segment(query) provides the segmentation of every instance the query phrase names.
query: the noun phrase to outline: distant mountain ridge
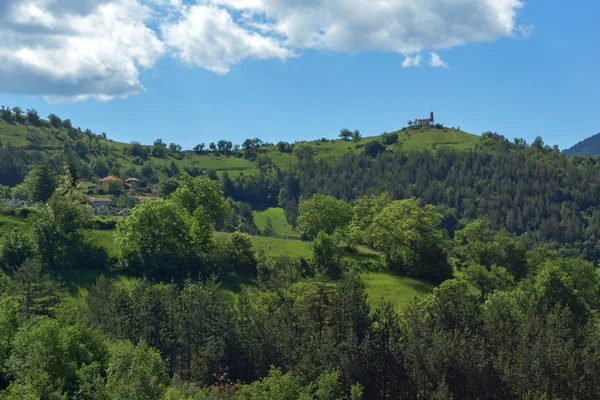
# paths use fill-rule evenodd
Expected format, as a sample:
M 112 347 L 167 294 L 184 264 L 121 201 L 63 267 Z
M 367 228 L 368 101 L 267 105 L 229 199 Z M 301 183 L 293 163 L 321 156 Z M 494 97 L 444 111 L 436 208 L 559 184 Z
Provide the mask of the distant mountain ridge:
M 600 156 L 600 133 L 598 133 L 581 141 L 568 149 L 564 150 L 564 153 L 570 156 Z

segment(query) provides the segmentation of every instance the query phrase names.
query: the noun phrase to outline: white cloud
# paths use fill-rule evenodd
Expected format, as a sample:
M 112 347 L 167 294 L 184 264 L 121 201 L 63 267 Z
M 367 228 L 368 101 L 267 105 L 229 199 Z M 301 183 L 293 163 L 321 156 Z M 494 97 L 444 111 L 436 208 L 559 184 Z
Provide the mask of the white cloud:
M 161 56 L 168 54 L 185 63 L 222 74 L 227 73 L 232 66 L 246 59 L 287 59 L 306 49 L 343 52 L 353 52 L 373 50 L 405 54 L 404 67 L 420 65 L 423 61 L 420 52 L 446 49 L 472 42 L 492 41 L 501 37 L 527 37 L 533 28 L 516 24 L 517 13 L 523 5 L 523 0 L 199 0 L 185 0 L 0 0 L 0 91 L 38 95 L 57 100 L 94 98 L 104 100 L 131 95 L 144 90 L 139 78 L 141 68 L 153 68 Z M 435 53 L 431 53 L 430 66 L 448 67 Z
M 264 59 L 277 58 L 284 60 L 292 56 L 293 52 L 287 48 L 277 38 L 266 36 L 243 27 L 235 22 L 227 10 L 211 5 L 200 4 L 184 8 L 181 19 L 164 24 L 161 28 L 165 43 L 174 49 L 176 57 L 189 64 L 205 68 L 214 72 L 222 74 L 229 72 L 230 66 L 239 62 L 246 58 Z
M 404 60 L 402 65 L 404 68 L 408 67 L 412 67 L 419 66 L 421 63 L 422 59 L 421 55 L 417 55 L 413 57 L 409 56 L 406 56 Z
M 313 48 L 340 51 L 380 50 L 411 54 L 427 49 L 449 48 L 473 41 L 490 41 L 501 37 L 513 35 L 516 27 L 516 13 L 524 5 L 520 0 L 313 0 L 212 0 L 216 3 L 239 10 L 249 11 L 270 21 L 277 32 L 285 36 L 290 47 Z
M 130 95 L 142 91 L 143 87 L 139 80 L 139 68 L 150 68 L 164 52 L 164 46 L 153 31 L 144 24 L 151 16 L 151 10 L 136 0 L 86 1 L 70 0 L 10 0 L 0 11 L 0 69 L 0 91 L 40 95 L 52 100 L 79 100 L 93 98 L 104 100 Z
M 430 61 L 429 65 L 435 68 L 440 68 L 438 67 L 444 68 L 448 68 L 448 65 L 442 60 L 438 54 L 434 52 L 430 52 Z

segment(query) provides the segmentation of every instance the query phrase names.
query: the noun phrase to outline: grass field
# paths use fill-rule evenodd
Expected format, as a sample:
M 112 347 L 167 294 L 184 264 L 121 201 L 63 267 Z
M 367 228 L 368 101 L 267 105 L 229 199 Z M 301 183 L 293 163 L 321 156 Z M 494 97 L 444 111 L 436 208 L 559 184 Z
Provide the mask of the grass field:
M 435 150 L 441 147 L 447 147 L 459 150 L 463 150 L 472 148 L 479 142 L 479 136 L 471 134 L 455 129 L 450 128 L 438 129 L 431 127 L 422 127 L 420 128 L 413 128 L 397 131 L 401 145 L 404 150 L 418 150 L 427 148 L 431 150 Z
M 399 309 L 403 309 L 415 298 L 420 298 L 432 292 L 433 286 L 423 282 L 408 278 L 397 277 L 386 273 L 365 272 L 361 274 L 364 281 L 370 304 L 374 308 L 380 304 L 382 299 L 392 303 Z M 89 286 L 95 283 L 96 279 L 102 274 L 118 279 L 122 278 L 120 274 L 106 269 L 79 269 L 75 270 L 63 270 L 53 275 L 63 282 L 70 301 L 77 305 L 84 301 Z M 299 255 L 309 259 L 312 253 L 310 242 L 295 240 L 269 237 L 251 236 L 256 252 L 264 251 L 268 256 L 276 256 L 284 254 L 294 257 Z M 89 230 L 82 232 L 85 238 L 106 249 L 110 257 L 117 257 L 119 249 L 114 240 L 114 231 Z M 236 278 L 226 276 L 222 278 L 223 287 L 235 297 L 243 285 L 255 285 L 254 281 L 248 277 Z M 12 217 L 0 216 L 0 236 L 8 233 L 15 227 L 21 227 L 26 223 L 24 220 Z M 350 259 L 380 261 L 382 256 L 374 251 L 360 247 L 357 253 L 344 257 Z M 217 240 L 226 240 L 230 234 L 216 231 L 215 236 Z
M 267 223 L 267 219 L 270 218 L 271 220 L 275 235 L 279 237 L 298 238 L 300 237 L 299 233 L 293 230 L 292 226 L 286 221 L 283 208 L 273 207 L 262 211 L 253 211 L 254 222 L 261 231 L 264 231 Z
M 25 221 L 24 220 L 0 215 L 0 236 L 2 236 L 9 233 L 16 227 L 20 227 L 24 225 Z
M 372 308 L 377 307 L 383 300 L 392 303 L 399 309 L 403 309 L 412 301 L 416 298 L 419 299 L 433 292 L 433 286 L 427 283 L 414 279 L 394 276 L 386 273 L 363 273 L 361 275 L 365 285 L 368 298 Z

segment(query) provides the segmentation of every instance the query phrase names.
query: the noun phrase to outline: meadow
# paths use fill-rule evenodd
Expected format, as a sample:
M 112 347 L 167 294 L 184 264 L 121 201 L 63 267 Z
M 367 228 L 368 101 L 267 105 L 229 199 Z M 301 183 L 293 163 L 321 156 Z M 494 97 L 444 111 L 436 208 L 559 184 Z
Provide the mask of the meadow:
M 399 309 L 404 309 L 414 298 L 421 298 L 433 291 L 433 286 L 423 282 L 409 278 L 399 277 L 383 272 L 362 272 L 361 276 L 364 282 L 369 301 L 373 309 L 383 301 L 391 302 Z M 116 279 L 127 279 L 122 275 L 109 269 L 94 269 L 61 270 L 54 275 L 61 280 L 71 302 L 80 303 L 84 301 L 88 289 L 101 274 Z M 311 242 L 294 239 L 286 239 L 275 237 L 251 236 L 255 251 L 259 254 L 263 253 L 268 256 L 287 255 L 293 257 L 302 257 L 309 259 L 312 253 Z M 83 237 L 95 244 L 102 246 L 113 260 L 118 257 L 119 248 L 114 239 L 114 231 L 108 230 L 84 230 Z M 243 285 L 255 285 L 256 282 L 245 277 L 236 277 L 226 276 L 221 278 L 223 287 L 235 297 Z M 343 257 L 347 260 L 380 262 L 382 256 L 374 251 L 359 246 L 358 252 Z M 11 232 L 13 228 L 25 226 L 26 221 L 15 217 L 0 216 L 0 236 Z M 262 218 L 266 215 L 273 216 L 274 221 L 277 215 L 281 215 L 282 210 L 276 208 L 263 211 Z M 230 234 L 223 232 L 215 232 L 215 239 L 219 241 L 226 241 Z M 281 228 L 282 224 L 277 224 L 273 223 L 277 234 L 286 233 L 288 228 Z M 258 217 L 257 223 L 260 227 L 262 217 Z

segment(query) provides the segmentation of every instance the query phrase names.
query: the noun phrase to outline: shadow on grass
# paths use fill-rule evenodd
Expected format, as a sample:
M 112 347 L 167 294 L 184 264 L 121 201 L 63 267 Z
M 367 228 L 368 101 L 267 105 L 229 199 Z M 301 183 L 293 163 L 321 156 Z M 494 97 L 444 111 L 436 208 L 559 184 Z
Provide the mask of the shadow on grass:
M 58 280 L 63 283 L 70 296 L 76 296 L 79 292 L 81 288 L 85 288 L 91 286 L 96 282 L 97 278 L 103 275 L 107 277 L 116 277 L 119 273 L 106 269 L 93 269 L 86 268 L 82 269 L 69 269 L 57 271 L 53 271 L 51 275 L 53 278 Z
M 256 281 L 254 277 L 250 275 L 244 275 L 240 276 L 236 275 L 228 275 L 230 274 L 220 277 L 218 281 L 221 282 L 222 286 L 224 290 L 228 290 L 238 295 L 241 291 L 243 286 L 252 286 L 256 285 Z

